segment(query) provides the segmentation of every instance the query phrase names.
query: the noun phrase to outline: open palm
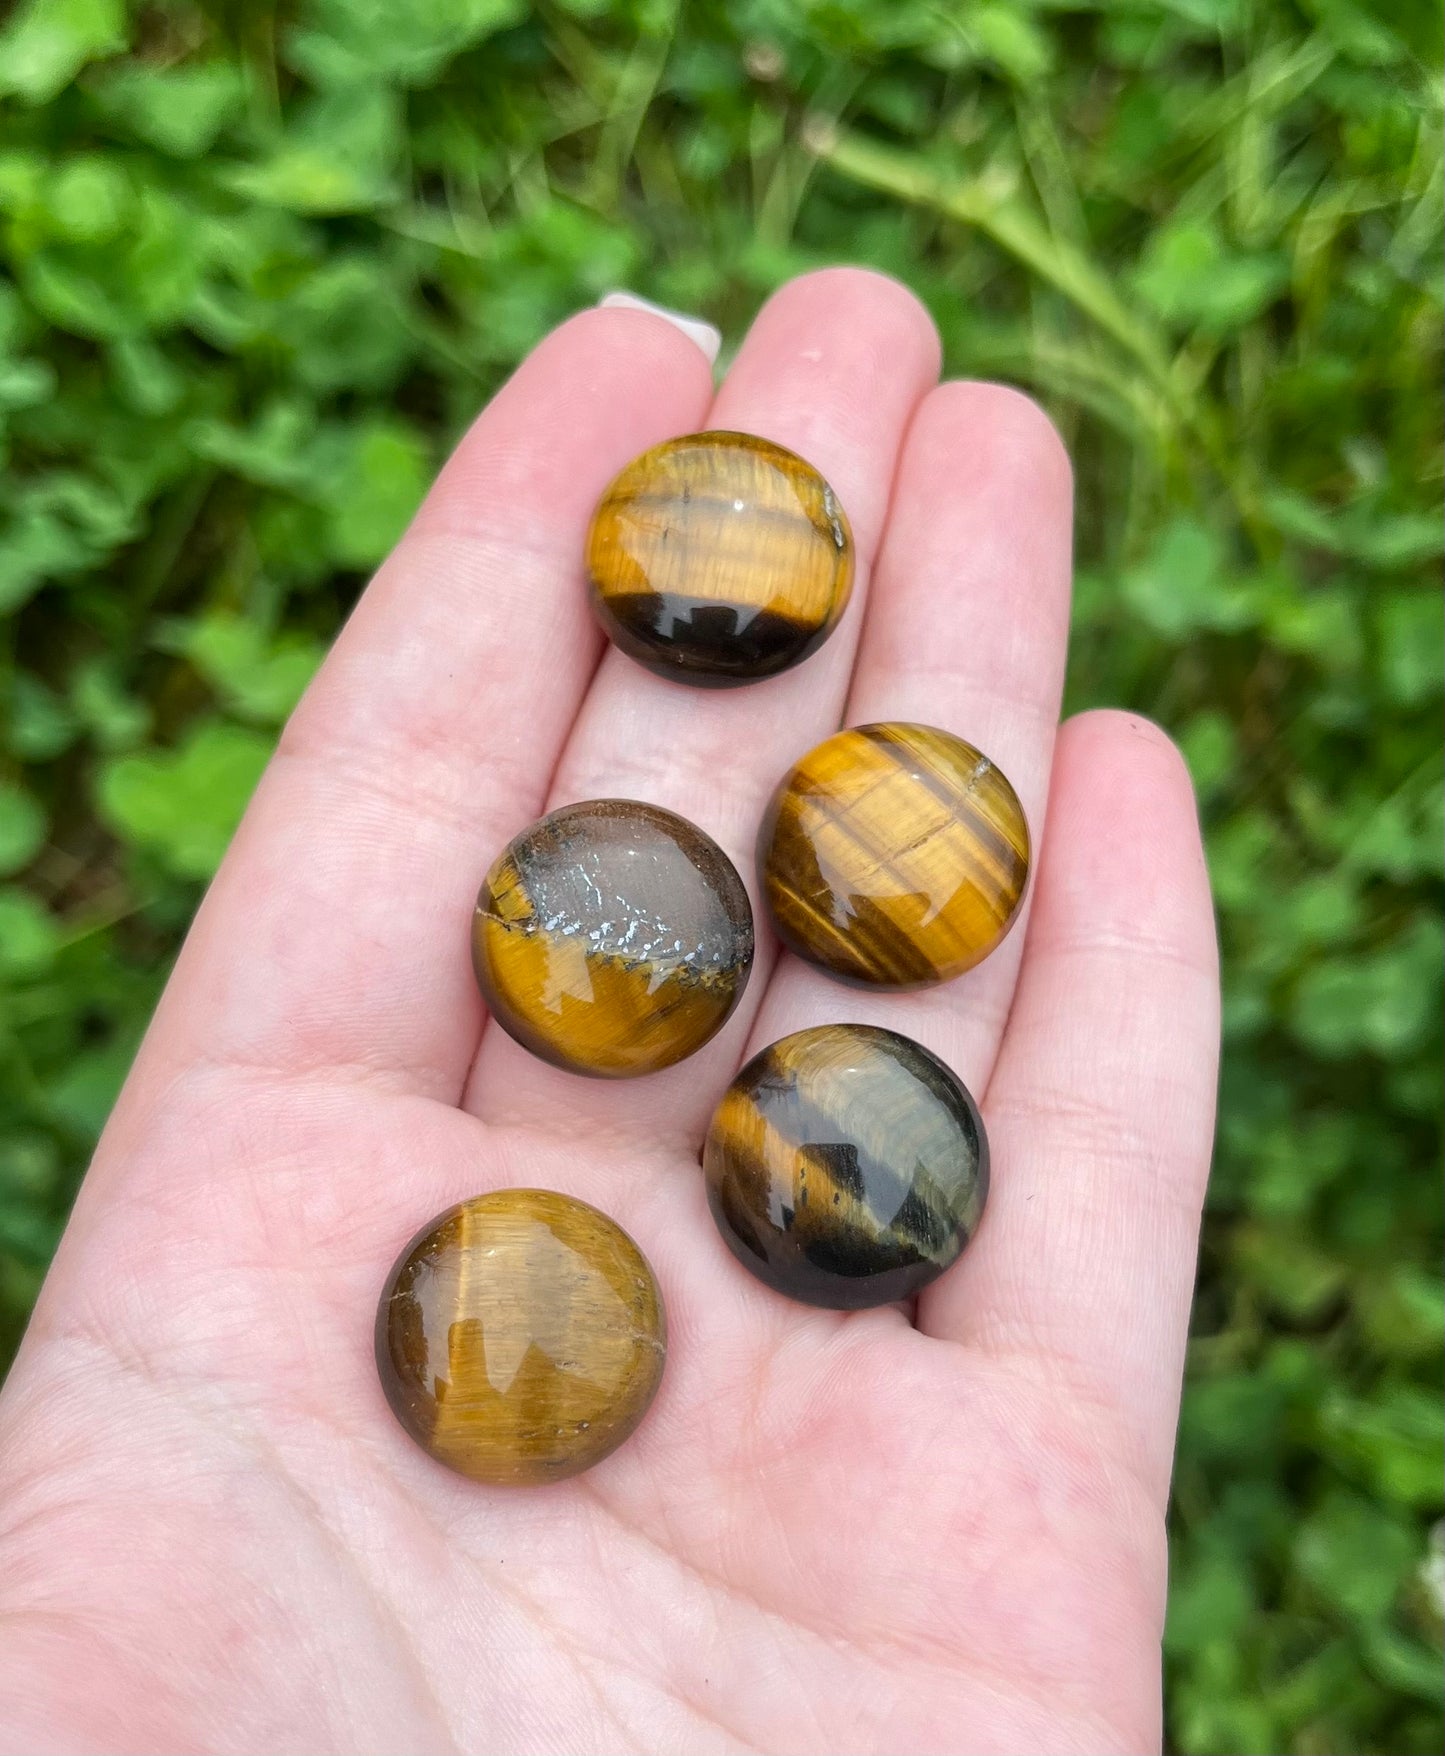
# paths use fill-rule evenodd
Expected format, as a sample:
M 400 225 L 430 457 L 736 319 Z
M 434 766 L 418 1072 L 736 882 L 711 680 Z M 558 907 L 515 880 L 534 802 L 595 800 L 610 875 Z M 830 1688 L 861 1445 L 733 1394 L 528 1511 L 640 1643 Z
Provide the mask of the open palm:
M 0 1408 L 0 1745 L 15 1750 L 965 1752 L 1145 1751 L 1157 1742 L 1165 1507 L 1200 1200 L 1210 1146 L 1217 1022 L 1213 931 L 1190 786 L 1167 739 L 1124 714 L 1057 723 L 1068 615 L 1071 487 L 1062 447 L 1034 405 L 999 386 L 938 383 L 934 329 L 911 295 L 879 275 L 832 269 L 789 284 L 764 308 L 716 397 L 703 353 L 665 319 L 629 309 L 587 312 L 545 340 L 479 420 L 354 615 L 289 728 L 197 921 L 100 1148 Z M 695 819 L 747 872 L 763 802 L 790 761 L 837 725 L 891 717 L 940 724 L 985 749 L 1017 785 L 1038 847 L 1028 918 L 978 972 L 920 995 L 844 990 L 761 940 L 751 988 L 727 1029 L 693 1061 L 638 1082 L 590 1083 L 542 1065 L 484 1020 L 465 952 L 476 883 L 504 841 L 549 806 L 591 796 L 643 797 Z M 456 1199 L 506 1185 L 548 1186 L 592 1200 L 628 1228 L 654 1265 L 669 1309 L 670 1361 L 657 1403 L 635 1438 L 588 1476 L 542 1489 L 486 1489 L 450 1475 L 411 1444 L 387 1412 L 371 1358 L 371 1322 L 385 1270 L 416 1228 Z M 980 1093 L 993 1147 L 993 1194 L 976 1242 L 913 1312 L 814 1312 L 763 1289 L 730 1257 L 710 1222 L 696 1155 L 709 1112 L 736 1067 L 761 1045 L 806 1023 L 885 1023 L 923 1041 Z M 665 437 L 709 425 L 751 430 L 797 449 L 834 483 L 859 541 L 856 602 L 825 649 L 782 679 L 722 694 L 677 687 L 600 648 L 580 578 L 585 524 L 602 487 L 629 457 Z

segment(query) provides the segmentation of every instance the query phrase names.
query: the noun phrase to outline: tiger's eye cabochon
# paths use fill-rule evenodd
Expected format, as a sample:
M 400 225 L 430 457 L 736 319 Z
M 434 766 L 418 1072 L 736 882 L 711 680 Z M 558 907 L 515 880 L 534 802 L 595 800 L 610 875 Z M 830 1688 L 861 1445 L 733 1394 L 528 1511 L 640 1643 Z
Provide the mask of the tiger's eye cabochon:
M 829 485 L 811 465 L 783 447 L 750 435 L 720 430 L 674 439 L 648 451 L 627 465 L 607 490 L 593 518 L 587 542 L 587 563 L 595 611 L 614 645 L 659 675 L 700 686 L 729 686 L 773 676 L 803 661 L 827 638 L 846 608 L 854 573 L 854 545 L 846 517 Z
M 898 990 L 926 987 L 949 980 L 981 962 L 1003 939 L 1021 906 L 1029 870 L 1030 838 L 1022 807 L 1010 782 L 982 752 L 949 732 L 907 722 L 885 722 L 843 730 L 818 745 L 800 760 L 777 788 L 759 832 L 759 860 L 764 894 L 779 936 L 790 949 L 847 983 Z
M 375 1329 L 376 1362 L 385 1395 L 403 1428 L 433 1457 L 464 1476 L 492 1485 L 557 1481 L 589 1468 L 621 1444 L 642 1420 L 661 1380 L 667 1343 L 663 1304 L 651 1268 L 631 1238 L 605 1214 L 581 1201 L 551 1191 L 509 1188 L 466 1201 L 437 1216 L 403 1251 L 383 1288 Z
M 494 863 L 481 888 L 472 927 L 472 954 L 479 986 L 496 1022 L 534 1054 L 569 1071 L 605 1077 L 629 1077 L 659 1070 L 695 1052 L 723 1026 L 744 991 L 751 968 L 754 938 L 751 908 L 743 881 L 723 851 L 698 828 L 674 813 L 639 801 L 609 799 L 583 802 L 556 810 L 516 836 Z
M 976 1230 L 986 1198 L 989 1170 L 987 1139 L 978 1109 L 964 1086 L 936 1056 L 899 1033 L 859 1024 L 834 1024 L 794 1032 L 761 1052 L 736 1076 L 714 1114 L 703 1150 L 710 1209 L 725 1241 L 744 1266 L 773 1289 L 804 1302 L 830 1308 L 859 1309 L 909 1297 L 949 1268 Z

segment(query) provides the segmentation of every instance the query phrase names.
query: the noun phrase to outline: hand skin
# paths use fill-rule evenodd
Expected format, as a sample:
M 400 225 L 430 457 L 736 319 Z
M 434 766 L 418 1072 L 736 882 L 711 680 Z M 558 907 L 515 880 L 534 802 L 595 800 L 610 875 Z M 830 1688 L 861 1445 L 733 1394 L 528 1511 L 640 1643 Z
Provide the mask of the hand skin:
M 716 395 L 702 351 L 662 317 L 630 308 L 585 312 L 545 339 L 475 424 L 353 615 L 286 732 L 195 924 L 95 1158 L 0 1406 L 0 1749 L 16 1752 L 634 1752 L 1141 1753 L 1158 1748 L 1166 1503 L 1214 1098 L 1219 1013 L 1213 918 L 1189 779 L 1166 736 L 1133 716 L 1097 711 L 1057 725 L 1068 621 L 1072 484 L 1063 446 L 1039 408 L 1009 388 L 938 380 L 937 336 L 913 295 L 878 274 L 834 268 L 793 281 L 766 304 Z M 954 984 L 907 996 L 846 991 L 762 941 L 748 996 L 726 1030 L 694 1060 L 639 1082 L 589 1082 L 542 1065 L 484 1020 L 465 950 L 477 882 L 503 841 L 550 806 L 594 795 L 642 796 L 692 817 L 751 875 L 751 842 L 767 795 L 792 758 L 843 722 L 919 719 L 967 736 L 1005 769 L 1025 802 L 1037 850 L 1027 914 L 993 958 Z M 514 1184 L 559 1188 L 612 1212 L 654 1263 L 670 1312 L 670 1360 L 658 1401 L 634 1439 L 587 1476 L 548 1488 L 488 1490 L 451 1475 L 411 1444 L 386 1409 L 370 1355 L 374 1302 L 397 1249 L 434 1213 L 464 1196 Z M 740 1270 L 710 1223 L 696 1156 L 708 1113 L 734 1070 L 760 1046 L 806 1024 L 849 1018 L 899 1028 L 941 1055 L 982 1099 L 994 1153 L 991 1203 L 969 1252 L 916 1306 L 843 1315 L 789 1304 Z M 860 555 L 853 606 L 821 653 L 779 680 L 723 693 L 675 687 L 601 646 L 579 572 L 588 515 L 609 478 L 640 449 L 705 424 L 756 431 L 798 450 L 830 478 L 852 520 Z

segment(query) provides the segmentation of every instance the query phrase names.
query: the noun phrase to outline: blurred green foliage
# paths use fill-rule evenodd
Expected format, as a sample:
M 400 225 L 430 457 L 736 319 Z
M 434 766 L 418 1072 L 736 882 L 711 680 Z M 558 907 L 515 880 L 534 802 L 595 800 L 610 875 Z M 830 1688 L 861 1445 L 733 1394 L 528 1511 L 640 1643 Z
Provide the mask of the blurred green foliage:
M 1189 1753 L 1440 1750 L 1441 1450 L 1442 751 L 1440 10 L 1434 0 L 316 0 L 137 5 L 121 0 L 25 0 L 0 23 L 0 1116 L 0 1363 L 8 1357 L 167 963 L 275 736 L 365 574 L 397 535 L 449 441 L 522 352 L 554 321 L 619 284 L 712 317 L 733 340 L 768 289 L 813 263 L 861 258 L 910 280 L 937 314 L 952 372 L 1006 376 L 1054 410 L 1079 460 L 1079 591 L 1070 703 L 1128 703 L 1174 729 L 1200 787 L 1227 958 L 1227 1048 L 1221 1126 L 1178 1468 L 1168 1660 L 1171 1743 Z

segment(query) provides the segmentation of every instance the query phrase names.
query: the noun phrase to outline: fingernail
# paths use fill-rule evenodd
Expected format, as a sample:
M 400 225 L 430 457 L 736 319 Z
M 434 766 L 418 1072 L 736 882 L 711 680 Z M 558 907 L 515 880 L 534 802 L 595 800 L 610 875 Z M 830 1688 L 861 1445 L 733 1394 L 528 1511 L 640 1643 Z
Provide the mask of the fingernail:
M 598 302 L 602 308 L 623 308 L 649 312 L 671 323 L 696 344 L 711 365 L 715 362 L 720 349 L 721 337 L 719 330 L 710 323 L 665 307 L 625 290 L 617 290 L 607 294 Z

